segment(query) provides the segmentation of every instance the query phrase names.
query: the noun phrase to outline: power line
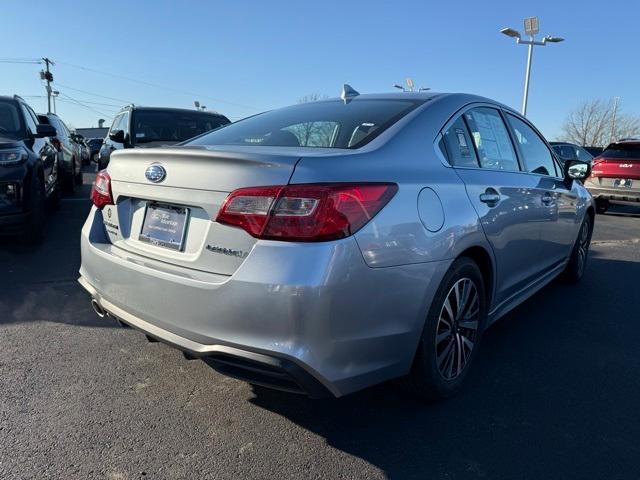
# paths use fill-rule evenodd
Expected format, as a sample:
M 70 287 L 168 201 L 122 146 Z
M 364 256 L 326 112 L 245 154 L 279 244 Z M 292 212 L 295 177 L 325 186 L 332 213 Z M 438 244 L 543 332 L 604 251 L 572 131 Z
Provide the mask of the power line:
M 98 94 L 84 90 L 78 89 L 77 88 L 68 86 L 58 82 L 56 82 L 56 84 L 67 89 L 87 94 L 93 96 L 107 99 L 111 100 L 124 102 L 125 104 L 129 104 L 134 103 L 129 100 L 126 100 L 122 99 Z
M 72 97 L 64 93 L 60 93 L 62 95 L 74 103 L 87 109 L 104 116 L 111 117 L 114 115 L 112 114 L 103 112 L 87 105 L 86 105 Z
M 39 64 L 43 63 L 41 61 L 31 60 L 27 60 L 7 59 L 0 59 L 0 63 L 22 64 Z
M 251 110 L 259 110 L 255 107 L 249 106 L 212 97 L 198 93 L 184 91 L 177 89 L 140 80 L 125 76 L 81 66 L 57 60 L 58 64 L 70 66 L 70 67 L 91 72 L 122 79 L 141 84 L 171 91 L 185 95 L 206 98 L 210 100 Z

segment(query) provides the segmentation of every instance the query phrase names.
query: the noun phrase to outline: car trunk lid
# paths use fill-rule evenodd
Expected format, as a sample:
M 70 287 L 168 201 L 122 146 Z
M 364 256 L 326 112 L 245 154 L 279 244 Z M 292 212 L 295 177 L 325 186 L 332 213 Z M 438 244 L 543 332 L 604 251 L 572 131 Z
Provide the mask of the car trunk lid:
M 216 223 L 215 218 L 228 193 L 238 188 L 252 186 L 282 185 L 287 184 L 300 157 L 297 149 L 282 149 L 270 147 L 176 147 L 159 149 L 134 149 L 114 152 L 107 170 L 111 179 L 111 188 L 115 205 L 105 207 L 102 212 L 104 225 L 112 244 L 131 253 L 163 261 L 169 269 L 173 266 L 184 267 L 217 274 L 232 275 L 248 256 L 256 240 L 242 229 Z M 145 174 L 152 164 L 155 174 L 160 166 L 165 174 L 163 178 Z

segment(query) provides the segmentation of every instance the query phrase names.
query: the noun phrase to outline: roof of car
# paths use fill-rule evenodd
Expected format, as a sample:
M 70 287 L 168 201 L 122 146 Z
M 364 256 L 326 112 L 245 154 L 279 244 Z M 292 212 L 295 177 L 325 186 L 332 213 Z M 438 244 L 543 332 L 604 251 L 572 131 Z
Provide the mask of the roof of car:
M 202 114 L 215 115 L 219 116 L 224 117 L 224 115 L 218 112 L 212 111 L 204 111 L 186 108 L 162 107 L 129 105 L 122 108 L 121 111 L 130 110 L 155 111 L 178 112 L 198 113 Z
M 426 92 L 403 92 L 398 91 L 382 93 L 362 94 L 348 98 L 348 101 L 373 100 L 389 100 L 410 99 L 424 102 L 425 103 L 437 100 L 446 100 L 453 106 L 457 105 L 458 108 L 471 103 L 489 103 L 519 115 L 519 113 L 514 109 L 495 100 L 473 94 L 463 93 L 435 92 L 430 91 Z M 335 97 L 321 100 L 317 102 L 330 101 L 344 101 L 339 97 Z

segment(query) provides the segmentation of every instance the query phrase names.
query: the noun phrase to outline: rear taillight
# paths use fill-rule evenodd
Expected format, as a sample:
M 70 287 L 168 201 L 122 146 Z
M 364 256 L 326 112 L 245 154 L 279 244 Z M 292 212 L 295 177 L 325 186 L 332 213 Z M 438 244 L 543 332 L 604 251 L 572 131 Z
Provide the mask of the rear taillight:
M 216 222 L 240 227 L 256 238 L 293 241 L 323 241 L 339 239 L 351 235 L 360 229 L 388 203 L 398 190 L 397 184 L 381 183 L 365 183 L 361 184 L 309 184 L 245 188 L 234 191 L 227 197 L 216 219 Z
M 60 140 L 56 138 L 52 138 L 54 139 L 51 139 L 51 144 L 55 147 L 58 152 L 62 151 L 62 146 Z
M 106 205 L 110 205 L 114 204 L 111 189 L 111 180 L 109 175 L 106 170 L 100 170 L 97 174 L 94 182 L 93 183 L 90 197 L 92 202 L 97 208 L 101 209 Z

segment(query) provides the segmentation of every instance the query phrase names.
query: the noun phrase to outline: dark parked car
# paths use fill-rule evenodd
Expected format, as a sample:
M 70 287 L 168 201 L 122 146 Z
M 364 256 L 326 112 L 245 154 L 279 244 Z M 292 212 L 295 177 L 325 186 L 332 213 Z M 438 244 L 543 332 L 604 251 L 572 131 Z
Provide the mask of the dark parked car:
M 39 124 L 37 116 L 24 100 L 17 96 L 0 96 L 0 233 L 23 233 L 28 240 L 37 240 L 42 236 L 45 217 L 47 199 L 56 207 L 59 199 L 58 176 L 59 168 L 57 150 L 49 139 L 57 134 L 53 126 Z
M 82 165 L 88 165 L 90 162 L 90 155 L 88 145 L 87 147 L 85 139 L 82 135 L 75 133 L 71 133 L 72 140 L 76 143 L 78 154 L 81 159 Z
M 216 113 L 186 109 L 127 106 L 115 118 L 100 150 L 98 157 L 98 170 L 106 168 L 112 151 L 127 148 L 143 148 L 174 145 L 219 127 L 230 123 L 229 119 L 223 115 Z
M 584 148 L 575 144 L 567 142 L 550 142 L 551 147 L 559 156 L 561 161 L 572 160 L 578 160 L 590 163 L 593 159 L 593 155 Z
M 97 163 L 97 156 L 103 143 L 103 139 L 101 138 L 92 138 L 87 140 L 87 143 L 90 149 L 90 157 L 91 161 L 96 161 Z
M 591 176 L 585 181 L 585 185 L 595 199 L 597 212 L 604 213 L 608 209 L 610 202 L 640 205 L 640 140 L 627 140 L 611 143 L 602 154 L 593 160 Z
M 58 155 L 62 184 L 68 193 L 73 193 L 76 185 L 82 184 L 81 160 L 81 154 L 78 146 L 72 138 L 70 131 L 64 123 L 56 114 L 50 113 L 46 114 L 39 114 L 38 118 L 42 124 L 48 124 L 54 127 L 57 133 L 53 139 L 52 137 L 52 142 L 58 151 Z

